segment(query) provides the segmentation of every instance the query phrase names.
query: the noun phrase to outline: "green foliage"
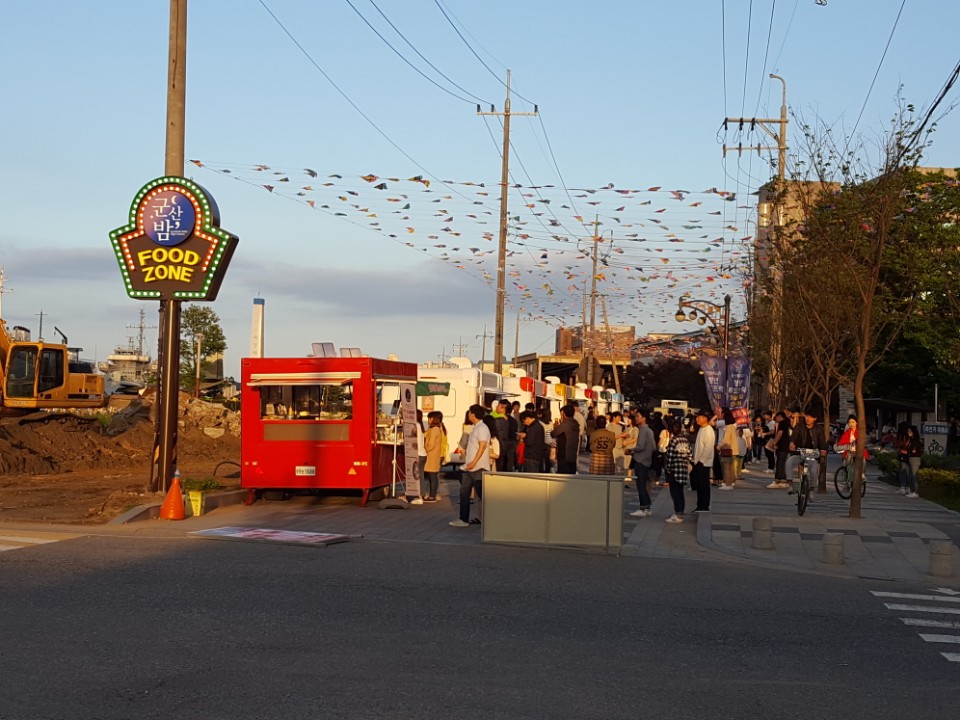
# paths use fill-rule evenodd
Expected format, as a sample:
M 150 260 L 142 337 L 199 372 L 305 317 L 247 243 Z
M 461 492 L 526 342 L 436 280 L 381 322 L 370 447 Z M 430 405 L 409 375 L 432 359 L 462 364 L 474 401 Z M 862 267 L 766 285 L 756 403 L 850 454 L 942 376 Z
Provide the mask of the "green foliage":
M 899 472 L 900 464 L 897 453 L 893 452 L 878 452 L 876 455 L 877 464 L 881 471 L 884 477 L 890 481 L 896 480 L 897 476 Z
M 652 363 L 632 365 L 628 367 L 621 382 L 621 386 L 626 399 L 645 407 L 652 407 L 655 401 L 665 398 L 685 400 L 693 407 L 702 408 L 709 406 L 703 375 L 690 362 L 676 359 L 658 359 Z
M 110 425 L 112 421 L 113 417 L 111 414 L 103 412 L 96 412 L 93 417 L 100 426 L 101 430 L 105 431 Z
M 203 358 L 222 354 L 227 348 L 226 340 L 220 324 L 220 317 L 207 305 L 189 305 L 183 309 L 181 317 L 180 370 L 180 384 L 182 389 L 190 391 L 195 388 L 197 372 L 197 353 L 198 343 L 200 348 L 201 378 L 203 373 Z
M 210 491 L 219 490 L 225 487 L 214 478 L 186 478 L 181 481 L 181 486 L 184 491 Z

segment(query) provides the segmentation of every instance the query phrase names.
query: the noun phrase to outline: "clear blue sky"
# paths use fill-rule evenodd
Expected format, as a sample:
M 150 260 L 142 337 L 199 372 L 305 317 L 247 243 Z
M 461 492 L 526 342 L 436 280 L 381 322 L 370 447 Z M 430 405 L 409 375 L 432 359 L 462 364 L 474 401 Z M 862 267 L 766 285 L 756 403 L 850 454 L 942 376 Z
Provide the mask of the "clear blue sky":
M 477 118 L 473 95 L 503 110 L 505 67 L 512 70 L 515 112 L 539 106 L 540 118 L 513 118 L 511 177 L 526 188 L 510 192 L 511 235 L 505 349 L 512 356 L 517 311 L 521 312 L 519 351 L 551 351 L 557 319 L 580 323 L 584 282 L 591 278 L 589 236 L 595 216 L 604 235 L 598 292 L 607 296 L 611 324 L 636 324 L 639 333 L 680 329 L 672 319 L 679 295 L 715 300 L 741 291 L 742 239 L 753 234 L 750 192 L 770 177 L 769 158 L 722 156 L 721 143 L 770 144 L 760 132 L 742 136 L 721 127 L 724 116 L 778 116 L 781 90 L 770 71 L 786 78 L 790 111 L 876 138 L 894 112 L 897 89 L 920 109 L 932 102 L 956 63 L 960 4 L 943 0 L 832 0 L 824 7 L 811 0 L 524 2 L 443 0 L 442 6 L 489 71 L 460 38 L 434 0 L 267 0 L 193 1 L 189 7 L 186 155 L 203 163 L 185 169 L 218 199 L 223 226 L 241 239 L 215 308 L 228 338 L 227 372 L 235 375 L 248 346 L 252 297 L 266 297 L 267 354 L 300 356 L 317 340 L 414 361 L 435 360 L 461 343 L 479 360 L 483 330 L 493 332 L 496 229 L 501 127 L 497 118 Z M 5 221 L 0 228 L 0 259 L 13 292 L 3 295 L 4 320 L 36 330 L 42 309 L 47 340 L 56 324 L 91 357 L 102 359 L 133 332 L 141 306 L 155 326 L 157 305 L 127 299 L 106 233 L 124 222 L 134 193 L 147 181 L 163 174 L 168 15 L 167 0 L 81 2 L 54 0 L 5 6 L 0 115 L 0 187 Z M 958 166 L 958 118 L 954 112 L 942 122 L 924 165 Z M 360 18 L 350 3 L 406 58 L 461 100 L 437 88 L 405 64 Z M 457 86 L 423 62 L 411 45 Z

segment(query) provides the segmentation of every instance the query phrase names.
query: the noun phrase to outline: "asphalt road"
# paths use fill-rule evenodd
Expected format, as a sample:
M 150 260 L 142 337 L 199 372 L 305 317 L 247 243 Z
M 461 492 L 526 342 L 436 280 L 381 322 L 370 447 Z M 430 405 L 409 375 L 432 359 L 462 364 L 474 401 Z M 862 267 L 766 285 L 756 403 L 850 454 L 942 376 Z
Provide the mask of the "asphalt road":
M 658 560 L 556 550 L 360 541 L 323 549 L 181 538 L 150 538 L 135 534 L 81 538 L 0 554 L 0 719 L 61 718 L 422 718 L 778 718 L 956 718 L 960 663 L 946 661 L 940 651 L 960 649 L 925 642 L 870 590 L 931 593 L 931 586 L 882 585 L 708 562 Z M 930 616 L 960 621 L 960 615 Z

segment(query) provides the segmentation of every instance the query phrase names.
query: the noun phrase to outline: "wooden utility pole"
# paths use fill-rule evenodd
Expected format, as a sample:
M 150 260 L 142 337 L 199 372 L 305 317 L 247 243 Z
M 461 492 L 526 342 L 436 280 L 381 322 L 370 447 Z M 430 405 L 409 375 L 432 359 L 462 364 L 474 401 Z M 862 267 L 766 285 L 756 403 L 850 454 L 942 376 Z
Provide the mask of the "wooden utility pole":
M 160 305 L 160 329 L 158 347 L 158 364 L 159 368 L 155 449 L 151 471 L 151 489 L 165 492 L 177 468 L 177 444 L 181 310 L 181 300 L 161 300 Z M 165 175 L 182 177 L 184 172 L 186 51 L 187 27 L 187 0 L 170 0 L 170 13 L 165 162 Z M 158 475 L 153 476 L 154 467 Z
M 598 232 L 599 223 L 598 216 L 595 216 L 593 243 L 592 272 L 592 279 L 590 299 L 590 322 L 589 326 L 590 344 L 590 348 L 587 355 L 587 376 L 586 381 L 588 385 L 593 385 L 593 381 L 596 363 L 594 346 L 597 290 L 598 256 L 598 248 L 600 240 L 599 230 Z M 586 338 L 584 338 L 584 346 L 586 343 Z
M 616 349 L 614 340 L 611 332 L 604 295 L 601 295 L 601 301 L 607 338 L 610 346 L 611 363 L 615 389 L 618 394 L 621 394 L 621 389 L 616 359 Z
M 537 106 L 534 106 L 534 112 L 511 113 L 510 89 L 511 73 L 507 69 L 506 96 L 503 112 L 495 112 L 492 106 L 490 112 L 482 112 L 478 104 L 477 115 L 494 115 L 503 117 L 503 137 L 499 235 L 495 325 L 494 338 L 495 347 L 494 372 L 502 373 L 504 326 L 505 280 L 505 267 L 507 239 L 509 172 L 510 121 L 511 115 L 524 116 L 532 116 L 537 114 Z
M 774 207 L 771 219 L 774 234 L 782 227 L 782 204 L 785 191 L 785 172 L 787 145 L 787 114 L 786 83 L 783 77 L 770 73 L 769 78 L 779 80 L 782 84 L 782 99 L 779 118 L 725 118 L 724 125 L 731 123 L 738 124 L 741 130 L 748 122 L 751 129 L 758 127 L 765 132 L 776 142 L 776 146 L 764 146 L 760 145 L 743 147 L 742 142 L 735 147 L 723 145 L 723 153 L 725 157 L 728 150 L 734 150 L 741 154 L 744 150 L 751 151 L 756 150 L 758 154 L 765 150 L 777 150 L 777 181 Z M 768 385 L 768 392 L 775 407 L 779 407 L 782 381 L 781 365 L 782 337 L 781 319 L 783 299 L 781 289 L 781 283 L 776 281 L 772 295 L 772 333 L 770 349 L 770 369 Z

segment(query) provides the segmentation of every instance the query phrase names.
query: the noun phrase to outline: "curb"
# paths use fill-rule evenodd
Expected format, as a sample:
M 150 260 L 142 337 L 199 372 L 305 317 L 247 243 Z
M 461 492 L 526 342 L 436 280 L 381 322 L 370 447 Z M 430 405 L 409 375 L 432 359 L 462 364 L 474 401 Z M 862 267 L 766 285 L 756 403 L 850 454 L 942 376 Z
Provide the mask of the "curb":
M 246 499 L 248 491 L 242 489 L 220 492 L 204 493 L 203 510 L 204 514 L 221 507 L 243 503 Z M 158 519 L 162 503 L 152 503 L 138 506 L 131 509 L 107 523 L 113 525 L 121 525 L 139 521 Z M 188 497 L 184 494 L 184 504 L 187 518 L 192 516 L 191 507 Z

